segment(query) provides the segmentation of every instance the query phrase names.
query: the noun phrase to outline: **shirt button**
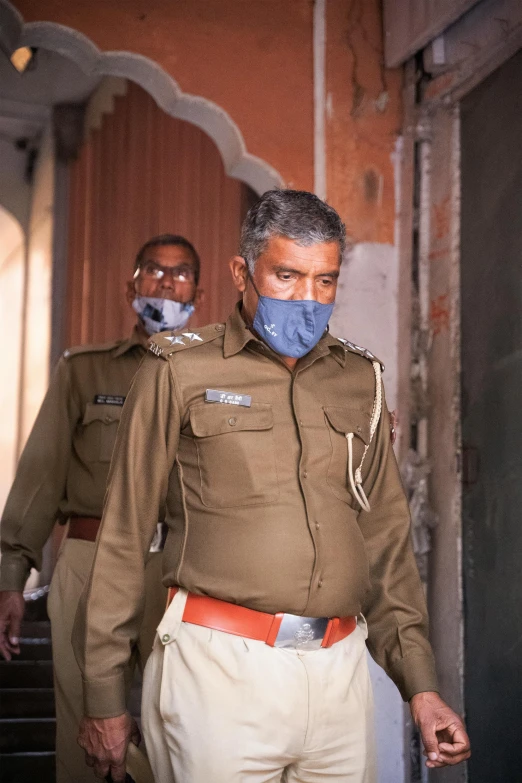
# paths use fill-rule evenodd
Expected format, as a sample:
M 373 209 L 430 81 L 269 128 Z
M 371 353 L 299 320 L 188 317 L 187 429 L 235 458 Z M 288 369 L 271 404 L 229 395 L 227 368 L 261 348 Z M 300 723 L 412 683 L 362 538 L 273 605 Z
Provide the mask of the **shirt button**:
M 358 425 L 357 430 L 359 433 L 362 432 L 362 428 L 359 426 Z
M 302 476 L 303 474 L 303 478 L 307 478 L 308 474 L 306 470 L 304 470 Z
M 236 425 L 237 421 L 238 420 L 234 417 L 230 417 L 228 420 L 229 425 L 233 426 Z
M 323 584 L 323 581 L 321 580 L 319 580 L 318 585 L 319 588 L 321 588 Z
M 299 422 L 300 426 L 304 426 L 304 424 L 303 420 L 299 420 Z
M 222 324 L 218 324 L 215 326 L 215 330 L 218 331 L 223 331 L 224 327 Z
M 315 524 L 316 531 L 317 530 L 321 529 L 320 528 L 320 525 L 317 521 Z
M 166 643 L 170 641 L 170 635 L 168 634 L 164 634 L 162 637 L 162 642 L 165 643 Z

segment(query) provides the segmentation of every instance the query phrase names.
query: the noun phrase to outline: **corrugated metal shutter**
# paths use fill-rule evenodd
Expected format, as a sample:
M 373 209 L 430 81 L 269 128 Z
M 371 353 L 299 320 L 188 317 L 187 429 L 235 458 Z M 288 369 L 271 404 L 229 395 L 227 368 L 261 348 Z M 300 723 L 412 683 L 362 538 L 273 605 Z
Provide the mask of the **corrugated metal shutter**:
M 138 248 L 151 236 L 166 232 L 182 234 L 194 243 L 202 259 L 202 285 L 207 299 L 191 323 L 196 325 L 225 319 L 238 299 L 228 268 L 228 258 L 237 251 L 240 223 L 252 192 L 244 185 L 226 175 L 218 150 L 211 139 L 197 127 L 169 116 L 160 110 L 149 95 L 136 85 L 130 84 L 126 95 L 115 98 L 114 112 L 104 115 L 101 128 L 91 131 L 77 161 L 71 165 L 67 293 L 68 311 L 66 341 L 68 345 L 105 341 L 127 335 L 136 319 L 125 300 L 125 285 L 132 277 L 134 259 Z
M 398 66 L 423 47 L 473 6 L 477 4 L 477 0 L 384 0 L 385 60 L 388 67 Z

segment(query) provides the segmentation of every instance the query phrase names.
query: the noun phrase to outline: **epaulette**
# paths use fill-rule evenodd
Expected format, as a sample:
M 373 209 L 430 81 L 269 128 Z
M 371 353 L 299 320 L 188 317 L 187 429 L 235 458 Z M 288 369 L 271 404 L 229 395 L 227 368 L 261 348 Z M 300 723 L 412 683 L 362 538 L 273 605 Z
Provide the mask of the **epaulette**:
M 169 331 L 160 333 L 156 335 L 149 340 L 149 349 L 153 354 L 166 360 L 173 354 L 186 349 L 202 345 L 211 341 L 224 334 L 225 324 L 212 324 L 197 329 L 194 331 Z
M 357 345 L 343 338 L 335 338 L 344 345 L 345 351 L 349 351 L 363 357 L 371 362 L 377 362 L 381 365 L 381 370 L 384 371 L 385 370 L 385 366 L 382 361 L 366 348 Z
M 63 354 L 63 358 L 67 359 L 81 354 L 90 353 L 107 352 L 121 345 L 123 341 L 121 339 L 102 344 L 96 344 L 77 346 L 66 349 Z

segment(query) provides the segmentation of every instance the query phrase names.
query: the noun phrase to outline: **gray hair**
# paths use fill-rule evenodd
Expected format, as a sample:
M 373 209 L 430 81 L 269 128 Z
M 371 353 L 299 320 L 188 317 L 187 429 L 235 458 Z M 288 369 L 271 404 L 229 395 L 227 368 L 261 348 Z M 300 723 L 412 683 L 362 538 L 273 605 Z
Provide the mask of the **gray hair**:
M 270 238 L 277 236 L 286 237 L 304 246 L 328 242 L 337 242 L 339 246 L 340 261 L 342 261 L 346 243 L 346 235 L 345 226 L 337 212 L 314 194 L 306 191 L 290 190 L 272 190 L 265 192 L 262 196 L 249 210 L 242 224 L 239 251 L 239 255 L 245 259 L 251 274 L 253 275 L 257 258 L 265 249 Z

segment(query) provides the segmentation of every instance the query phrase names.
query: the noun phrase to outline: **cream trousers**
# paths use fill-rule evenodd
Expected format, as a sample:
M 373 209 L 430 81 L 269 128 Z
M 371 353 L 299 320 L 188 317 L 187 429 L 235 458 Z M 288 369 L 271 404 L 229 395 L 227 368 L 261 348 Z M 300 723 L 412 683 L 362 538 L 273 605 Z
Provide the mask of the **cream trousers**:
M 365 646 L 366 628 L 363 620 L 350 636 L 327 649 L 304 652 L 270 647 L 266 644 L 181 622 L 187 592 L 179 590 L 159 625 L 152 654 L 145 669 L 142 709 L 142 720 L 148 754 L 157 783 L 314 783 L 319 782 L 376 783 L 372 694 Z

